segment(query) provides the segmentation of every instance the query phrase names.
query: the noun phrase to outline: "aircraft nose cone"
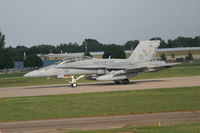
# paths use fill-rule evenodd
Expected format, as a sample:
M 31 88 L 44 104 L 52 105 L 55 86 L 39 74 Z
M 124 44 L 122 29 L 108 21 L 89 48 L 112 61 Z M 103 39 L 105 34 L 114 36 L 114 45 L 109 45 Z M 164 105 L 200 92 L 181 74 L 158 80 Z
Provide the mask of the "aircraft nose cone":
M 28 73 L 23 76 L 25 77 L 35 77 L 39 76 L 39 74 L 37 70 L 29 72 Z
M 23 76 L 25 77 L 29 77 L 29 73 L 27 73 Z

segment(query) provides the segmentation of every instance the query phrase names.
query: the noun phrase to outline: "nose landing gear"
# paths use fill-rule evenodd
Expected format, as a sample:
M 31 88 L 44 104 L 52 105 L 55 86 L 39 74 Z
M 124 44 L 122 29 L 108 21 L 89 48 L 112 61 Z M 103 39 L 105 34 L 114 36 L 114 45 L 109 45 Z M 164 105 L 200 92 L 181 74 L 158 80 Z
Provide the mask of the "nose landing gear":
M 77 87 L 77 83 L 73 83 L 72 82 L 71 87 Z
M 117 84 L 129 84 L 129 80 L 127 79 L 122 79 L 124 80 L 120 80 L 114 81 L 116 85 Z
M 75 77 L 73 74 L 71 77 L 70 75 L 71 81 L 67 81 L 71 84 L 71 87 L 77 87 L 77 81 L 84 77 L 84 75 L 80 75 L 79 77 Z

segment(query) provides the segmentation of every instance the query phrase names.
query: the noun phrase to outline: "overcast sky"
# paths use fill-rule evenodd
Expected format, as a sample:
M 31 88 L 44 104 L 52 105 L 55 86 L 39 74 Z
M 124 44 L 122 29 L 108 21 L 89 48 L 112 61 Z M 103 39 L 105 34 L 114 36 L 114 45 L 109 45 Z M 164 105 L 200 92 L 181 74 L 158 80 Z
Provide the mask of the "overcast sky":
M 166 40 L 175 38 L 179 36 L 183 36 L 192 37 L 200 35 L 200 0 L 0 0 L 1 7 L 0 8 L 0 26 L 1 30 L 6 36 L 6 46 L 10 45 L 14 47 L 18 45 L 32 46 L 42 44 L 48 44 L 57 45 L 61 43 L 76 42 L 80 44 L 86 38 L 93 38 L 102 43 L 110 43 L 123 44 L 128 40 L 147 40 L 153 37 L 158 36 Z

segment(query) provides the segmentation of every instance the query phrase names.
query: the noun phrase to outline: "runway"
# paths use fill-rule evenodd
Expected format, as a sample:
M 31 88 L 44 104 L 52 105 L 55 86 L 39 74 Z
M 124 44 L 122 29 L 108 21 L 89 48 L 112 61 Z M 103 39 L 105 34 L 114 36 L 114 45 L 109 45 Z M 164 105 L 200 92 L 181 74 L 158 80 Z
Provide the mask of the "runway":
M 4 133 L 47 133 L 45 132 L 52 133 L 63 133 L 69 130 L 83 130 L 102 129 L 119 128 L 127 126 L 127 125 L 132 126 L 156 126 L 159 122 L 163 125 L 185 124 L 194 123 L 200 123 L 200 110 L 194 111 L 172 112 L 153 113 L 145 114 L 124 115 L 116 116 L 93 117 L 73 118 L 61 119 L 39 120 L 30 121 L 8 122 L 0 122 L 0 130 Z M 56 85 L 38 86 L 20 87 L 4 88 L 0 88 L 0 96 L 9 97 L 32 96 L 46 95 L 65 94 L 79 93 L 98 92 L 118 91 L 131 90 L 138 90 L 147 89 L 164 88 L 177 87 L 196 86 L 200 86 L 200 76 L 196 76 L 192 77 L 168 78 L 159 79 L 139 80 L 131 81 L 131 84 L 125 85 L 116 85 L 112 82 L 94 83 L 85 83 L 79 84 L 78 88 L 71 88 L 70 85 Z
M 44 132 L 53 133 L 64 133 L 65 131 L 72 130 L 85 130 L 102 129 L 119 128 L 127 126 L 127 125 L 132 126 L 157 126 L 159 121 L 162 126 L 166 125 L 183 124 L 195 123 L 200 122 L 200 111 L 194 111 L 192 112 L 189 111 L 185 112 L 166 112 L 162 113 L 142 114 L 129 115 L 115 116 L 95 117 L 77 118 L 60 119 L 46 120 L 25 121 L 17 122 L 0 122 L 0 130 L 4 133 L 28 133 L 26 132 L 33 133 L 46 133 Z
M 11 97 L 32 96 L 48 95 L 65 94 L 79 93 L 98 92 L 105 92 L 114 91 L 135 90 L 149 89 L 164 88 L 180 87 L 195 86 L 200 86 L 200 76 L 192 76 L 194 77 L 189 77 L 169 78 L 156 79 L 140 80 L 135 80 L 130 82 L 130 84 L 126 85 L 117 85 L 112 82 L 105 82 L 99 83 L 101 82 L 95 83 L 80 83 L 78 87 L 74 88 L 73 88 L 68 84 L 54 85 L 38 86 L 20 87 L 0 88 L 0 96 L 3 97 Z

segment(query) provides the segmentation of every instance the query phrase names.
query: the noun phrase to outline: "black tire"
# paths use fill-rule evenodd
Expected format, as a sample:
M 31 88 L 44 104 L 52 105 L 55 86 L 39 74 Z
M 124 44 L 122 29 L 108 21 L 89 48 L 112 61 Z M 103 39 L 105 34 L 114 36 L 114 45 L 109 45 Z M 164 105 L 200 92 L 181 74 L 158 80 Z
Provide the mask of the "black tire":
M 122 82 L 122 84 L 129 84 L 129 80 L 127 79 L 123 79 Z
M 114 81 L 116 85 L 117 84 L 121 84 L 123 82 L 119 81 Z
M 77 87 L 77 83 L 73 83 L 72 82 L 71 87 L 75 87 L 73 88 Z

